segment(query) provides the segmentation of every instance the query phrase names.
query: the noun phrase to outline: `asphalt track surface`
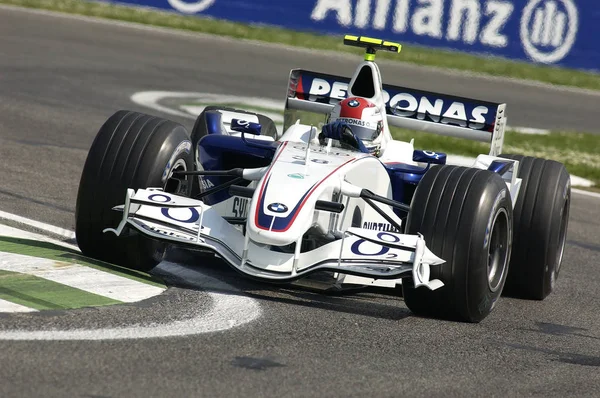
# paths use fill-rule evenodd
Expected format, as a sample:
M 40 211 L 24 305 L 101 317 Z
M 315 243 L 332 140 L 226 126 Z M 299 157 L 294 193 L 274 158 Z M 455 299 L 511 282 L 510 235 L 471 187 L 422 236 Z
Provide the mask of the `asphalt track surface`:
M 463 324 L 413 317 L 399 298 L 376 291 L 341 296 L 323 295 L 306 289 L 276 288 L 248 281 L 212 262 L 202 270 L 231 287 L 193 284 L 172 280 L 177 285 L 162 296 L 135 305 L 18 315 L 0 315 L 0 331 L 17 329 L 111 327 L 187 318 L 190 314 L 210 310 L 207 294 L 212 290 L 254 298 L 263 312 L 260 318 L 243 326 L 220 332 L 171 338 L 101 341 L 0 341 L 0 396 L 146 397 L 153 396 L 391 396 L 600 396 L 600 199 L 574 195 L 566 253 L 556 291 L 542 303 L 503 298 L 493 314 L 479 325 Z M 345 57 L 317 55 L 304 51 L 285 51 L 260 45 L 155 32 L 0 8 L 0 209 L 72 230 L 78 181 L 85 157 L 99 125 L 118 108 L 136 109 L 128 99 L 133 92 L 151 90 L 190 91 L 251 95 L 278 98 L 284 93 L 288 70 L 296 66 L 332 73 L 351 74 L 356 62 Z M 386 81 L 509 102 L 511 124 L 542 128 L 570 126 L 582 130 L 597 130 L 590 117 L 600 106 L 600 96 L 489 79 L 458 77 L 387 63 L 381 66 Z M 191 127 L 189 120 L 177 120 Z

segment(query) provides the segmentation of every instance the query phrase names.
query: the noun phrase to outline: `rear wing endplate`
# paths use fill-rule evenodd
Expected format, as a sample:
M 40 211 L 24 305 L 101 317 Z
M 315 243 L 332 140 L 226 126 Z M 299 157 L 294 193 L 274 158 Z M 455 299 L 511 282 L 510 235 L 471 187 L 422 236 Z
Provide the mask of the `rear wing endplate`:
M 490 156 L 498 156 L 502 151 L 506 121 L 506 105 L 403 87 L 383 84 L 383 88 L 388 124 L 392 126 L 414 130 L 490 143 Z M 329 114 L 335 104 L 347 96 L 348 85 L 352 79 L 298 69 L 293 69 L 290 74 L 286 104 L 286 108 L 317 113 Z

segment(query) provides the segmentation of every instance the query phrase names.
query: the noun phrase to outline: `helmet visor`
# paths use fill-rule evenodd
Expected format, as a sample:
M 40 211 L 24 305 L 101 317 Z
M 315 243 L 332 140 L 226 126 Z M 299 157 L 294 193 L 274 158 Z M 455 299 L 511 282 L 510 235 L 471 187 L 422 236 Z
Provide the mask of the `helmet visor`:
M 379 123 L 367 122 L 356 119 L 344 118 L 339 118 L 338 121 L 346 123 L 351 129 L 353 133 L 356 137 L 362 141 L 366 142 L 370 142 L 374 140 L 379 136 L 380 130 Z

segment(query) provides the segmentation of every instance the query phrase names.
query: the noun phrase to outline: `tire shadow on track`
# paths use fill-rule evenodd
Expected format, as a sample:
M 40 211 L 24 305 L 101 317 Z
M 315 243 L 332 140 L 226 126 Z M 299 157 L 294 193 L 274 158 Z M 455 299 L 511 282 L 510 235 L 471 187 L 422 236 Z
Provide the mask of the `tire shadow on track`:
M 556 350 L 520 344 L 513 344 L 503 343 L 504 346 L 533 353 L 542 353 L 554 357 L 554 360 L 560 362 L 574 365 L 594 367 L 600 367 L 600 357 L 591 355 L 568 352 L 564 352 Z
M 567 243 L 573 246 L 576 246 L 580 248 L 589 250 L 591 251 L 600 252 L 600 245 L 592 243 L 585 242 L 572 240 L 569 240 Z

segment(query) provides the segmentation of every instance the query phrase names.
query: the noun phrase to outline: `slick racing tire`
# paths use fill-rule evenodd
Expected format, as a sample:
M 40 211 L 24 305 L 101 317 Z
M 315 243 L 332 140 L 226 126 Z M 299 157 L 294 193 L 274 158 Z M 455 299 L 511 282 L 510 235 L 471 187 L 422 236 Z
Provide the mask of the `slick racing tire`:
M 500 155 L 505 158 L 519 161 L 518 178 L 523 179 L 514 209 L 514 240 L 509 271 L 504 294 L 516 297 L 540 300 L 544 299 L 553 289 L 560 270 L 566 241 L 571 195 L 570 177 L 564 165 L 555 161 L 519 155 Z
M 122 213 L 111 209 L 124 203 L 127 189 L 174 186 L 169 178 L 174 170 L 193 170 L 193 158 L 189 134 L 184 127 L 171 121 L 144 114 L 122 110 L 115 113 L 101 127 L 91 147 L 82 173 L 76 205 L 76 240 L 83 254 L 93 258 L 131 268 L 146 270 L 156 265 L 164 255 L 167 245 L 148 238 L 129 230 L 118 237 L 111 232 L 103 233 L 104 228 L 116 228 L 122 218 Z M 170 191 L 187 197 L 192 183 L 183 181 Z
M 418 185 L 412 200 L 406 226 L 406 234 L 422 234 L 429 249 L 446 262 L 439 265 L 432 265 L 430 279 L 440 279 L 445 285 L 433 291 L 425 287 L 415 288 L 412 278 L 403 278 L 402 283 L 404 300 L 409 309 L 415 314 L 459 321 L 478 322 L 484 319 L 493 309 L 502 292 L 507 274 L 510 255 L 512 234 L 512 206 L 510 194 L 505 183 L 498 174 L 485 170 L 453 166 L 443 166 L 430 168 Z

